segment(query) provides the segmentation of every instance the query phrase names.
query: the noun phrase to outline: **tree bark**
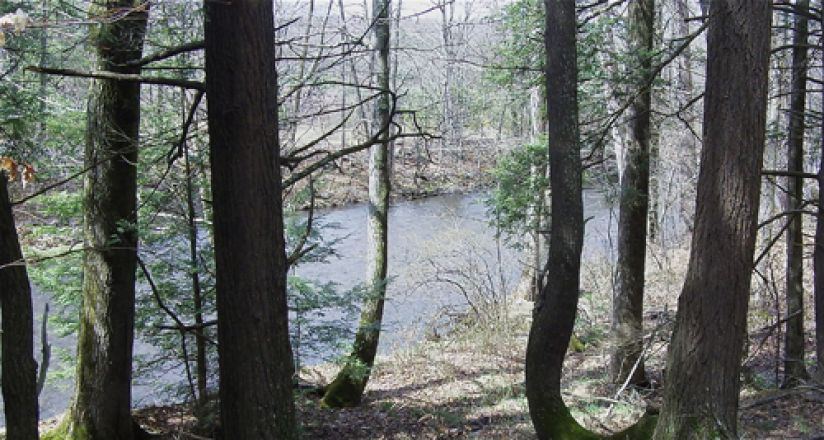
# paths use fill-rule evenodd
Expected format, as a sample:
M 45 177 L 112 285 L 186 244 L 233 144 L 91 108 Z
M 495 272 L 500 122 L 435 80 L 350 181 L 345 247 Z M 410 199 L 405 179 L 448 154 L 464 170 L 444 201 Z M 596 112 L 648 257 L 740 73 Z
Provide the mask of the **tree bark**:
M 816 358 L 817 366 L 816 371 L 821 378 L 824 378 L 824 159 L 820 163 L 817 176 L 818 180 L 818 199 L 816 223 L 814 257 L 814 305 L 816 329 Z M 822 123 L 820 145 L 821 157 L 824 158 L 824 125 Z M 822 110 L 824 110 L 824 92 L 822 95 Z M 821 20 L 822 25 L 824 25 L 824 15 L 822 15 Z M 824 68 L 822 68 L 822 74 L 824 74 Z
M 90 168 L 84 182 L 84 231 L 83 294 L 78 341 L 76 389 L 67 429 L 67 439 L 107 439 L 129 440 L 133 438 L 133 424 L 131 416 L 131 382 L 135 303 L 135 276 L 137 253 L 137 180 L 138 138 L 140 122 L 140 83 L 103 79 L 93 80 L 89 99 L 86 133 L 85 165 Z M 140 67 L 122 67 L 128 62 L 141 58 L 148 13 L 140 0 L 98 0 L 92 4 L 90 15 L 94 17 L 119 14 L 130 9 L 123 19 L 102 23 L 93 35 L 100 69 L 125 74 L 140 74 Z
M 6 440 L 38 440 L 38 395 L 36 382 L 37 366 L 33 356 L 33 314 L 30 284 L 17 233 L 8 192 L 6 173 L 0 173 L 0 304 L 2 310 L 2 392 L 6 421 Z
M 631 130 L 627 144 L 626 161 L 622 174 L 618 230 L 618 259 L 616 269 L 616 284 L 613 297 L 612 316 L 612 328 L 616 346 L 611 358 L 611 375 L 614 383 L 623 383 L 628 380 L 631 385 L 644 385 L 647 381 L 642 357 L 643 347 L 643 304 L 645 277 L 645 259 L 647 244 L 647 221 L 649 201 L 649 157 L 651 134 L 651 78 L 654 24 L 655 13 L 654 0 L 635 0 L 630 3 L 629 48 L 631 56 L 635 61 L 632 65 L 637 67 L 637 97 L 630 107 Z
M 220 414 L 223 439 L 273 440 L 297 438 L 292 387 L 293 363 L 288 330 L 288 313 L 286 297 L 286 261 L 283 232 L 278 133 L 273 1 L 227 2 L 205 1 L 206 72 L 213 202 L 220 379 Z
M 560 385 L 563 362 L 573 329 L 579 295 L 580 260 L 583 241 L 583 216 L 582 185 L 578 120 L 577 85 L 576 13 L 574 0 L 545 0 L 545 46 L 547 57 L 545 76 L 547 95 L 551 208 L 552 227 L 549 242 L 546 283 L 535 303 L 526 356 L 526 391 L 531 419 L 540 439 L 590 438 L 589 433 L 576 422 L 562 400 Z
M 360 403 L 373 366 L 378 347 L 386 293 L 388 258 L 388 211 L 390 187 L 387 130 L 381 137 L 381 142 L 370 147 L 369 178 L 369 208 L 367 224 L 367 284 L 369 291 L 362 306 L 361 316 L 351 355 L 334 381 L 329 385 L 322 401 L 323 405 L 333 407 L 355 406 Z M 389 49 L 390 45 L 390 0 L 373 0 L 375 50 L 377 54 L 377 85 L 384 91 L 378 98 L 372 125 L 375 132 L 386 126 L 391 117 Z
M 746 323 L 759 203 L 760 175 L 765 137 L 767 78 L 770 37 L 770 6 L 768 2 L 745 0 L 714 0 L 711 4 L 708 42 L 707 83 L 704 101 L 704 145 L 698 184 L 697 209 L 688 270 L 679 302 L 675 328 L 669 351 L 664 401 L 654 439 L 671 439 L 736 438 L 741 356 L 747 329 Z
M 795 386 L 801 380 L 809 378 L 804 363 L 805 348 L 804 320 L 803 255 L 803 216 L 799 211 L 788 216 L 786 256 L 786 298 L 787 316 L 785 338 L 783 388 Z M 805 126 L 804 115 L 806 107 L 806 92 L 808 56 L 807 52 L 809 0 L 798 0 L 795 5 L 796 9 L 792 56 L 792 71 L 787 159 L 789 172 L 803 172 L 804 156 L 804 136 Z M 803 203 L 803 177 L 787 177 L 787 211 L 791 212 L 801 210 Z

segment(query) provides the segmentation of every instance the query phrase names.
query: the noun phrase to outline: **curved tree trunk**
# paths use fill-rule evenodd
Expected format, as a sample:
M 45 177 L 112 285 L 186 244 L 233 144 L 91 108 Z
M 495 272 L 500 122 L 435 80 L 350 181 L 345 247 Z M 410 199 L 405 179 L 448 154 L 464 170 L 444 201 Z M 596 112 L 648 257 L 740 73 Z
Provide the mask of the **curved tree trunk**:
M 808 377 L 804 362 L 805 353 L 804 314 L 803 299 L 804 295 L 803 280 L 804 249 L 803 238 L 803 215 L 799 212 L 792 212 L 788 218 L 789 223 L 787 228 L 786 295 L 787 317 L 785 334 L 784 371 L 782 387 L 792 387 Z M 789 172 L 802 172 L 804 161 L 804 143 L 807 71 L 808 57 L 807 53 L 809 0 L 798 0 L 796 4 L 795 27 L 793 40 L 791 94 L 787 160 Z M 803 177 L 788 177 L 787 196 L 787 211 L 800 211 L 803 207 Z
M 283 231 L 277 109 L 277 81 L 275 69 L 274 12 L 272 0 L 264 1 L 205 2 L 206 75 L 214 222 L 220 382 L 220 413 L 223 439 L 268 440 L 297 438 L 292 386 L 293 362 L 288 330 L 288 313 L 286 295 L 286 261 Z
M 547 94 L 550 180 L 551 194 L 551 229 L 546 283 L 536 300 L 526 355 L 526 393 L 533 424 L 540 439 L 584 439 L 591 435 L 573 419 L 562 399 L 560 387 L 563 361 L 572 334 L 579 296 L 580 261 L 584 234 L 581 169 L 578 119 L 577 90 L 576 12 L 574 0 L 545 0 L 545 44 L 547 59 L 545 75 Z
M 33 315 L 30 285 L 18 238 L 8 192 L 6 173 L 0 173 L 0 307 L 2 307 L 2 392 L 6 421 L 6 440 L 36 440 L 38 436 L 38 395 L 36 381 L 37 365 L 33 357 Z
M 770 38 L 770 6 L 768 2 L 745 0 L 714 0 L 711 4 L 708 43 L 707 82 L 704 103 L 704 145 L 698 184 L 697 209 L 688 270 L 679 302 L 675 328 L 669 351 L 664 402 L 655 434 L 656 439 L 675 439 L 736 438 L 741 356 L 747 329 L 747 314 L 759 202 L 761 167 L 765 136 L 768 61 Z
M 86 133 L 85 163 L 90 169 L 84 181 L 84 253 L 83 296 L 78 343 L 76 389 L 67 429 L 68 439 L 133 439 L 133 425 L 130 411 L 133 333 L 135 306 L 135 276 L 137 252 L 137 179 L 138 137 L 140 121 L 140 87 L 139 83 L 100 79 L 94 81 L 90 92 Z M 140 72 L 140 67 L 123 67 L 124 63 L 141 57 L 147 17 L 144 2 L 132 0 L 96 0 L 90 10 L 91 17 L 124 15 L 120 19 L 100 24 L 94 35 L 99 69 L 120 73 L 135 74 Z
M 327 389 L 321 404 L 332 407 L 354 406 L 360 403 L 373 366 L 378 346 L 386 292 L 388 253 L 388 207 L 390 187 L 387 130 L 381 136 L 382 141 L 370 148 L 369 177 L 369 207 L 367 229 L 367 284 L 369 291 L 362 307 L 361 316 L 351 355 L 341 371 Z M 375 50 L 377 54 L 377 85 L 384 91 L 390 90 L 389 42 L 390 38 L 390 0 L 374 0 L 373 7 L 375 38 Z M 390 95 L 385 91 L 378 99 L 372 126 L 375 132 L 387 127 L 392 116 Z
M 643 347 L 643 304 L 645 277 L 645 260 L 647 245 L 647 223 L 649 200 L 649 157 L 651 133 L 651 60 L 655 14 L 654 0 L 633 0 L 630 4 L 630 52 L 639 70 L 637 77 L 636 96 L 630 108 L 631 129 L 626 152 L 626 163 L 622 173 L 619 221 L 618 226 L 618 258 L 616 270 L 616 281 L 612 310 L 612 328 L 616 344 L 611 360 L 611 374 L 613 382 L 622 383 L 628 380 L 631 385 L 644 385 L 647 381 L 642 357 Z

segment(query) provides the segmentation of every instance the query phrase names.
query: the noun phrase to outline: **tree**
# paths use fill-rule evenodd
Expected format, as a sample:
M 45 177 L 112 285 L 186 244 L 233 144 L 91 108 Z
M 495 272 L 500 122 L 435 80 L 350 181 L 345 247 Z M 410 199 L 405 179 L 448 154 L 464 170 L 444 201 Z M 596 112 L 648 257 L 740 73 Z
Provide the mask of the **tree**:
M 206 79 L 212 182 L 216 276 L 220 381 L 220 409 L 223 439 L 292 439 L 297 437 L 292 390 L 293 363 L 288 330 L 288 314 L 286 296 L 286 261 L 283 232 L 278 131 L 273 2 L 205 2 Z
M 707 78 L 704 102 L 704 140 L 698 186 L 696 219 L 687 274 L 679 301 L 675 327 L 668 356 L 665 396 L 654 439 L 670 439 L 736 437 L 741 357 L 747 329 L 747 310 L 759 205 L 760 175 L 765 137 L 766 103 L 770 29 L 770 6 L 767 2 L 740 0 L 716 0 L 711 3 L 708 42 Z
M 819 165 L 817 176 L 818 189 L 819 189 L 817 209 L 814 254 L 813 253 L 814 263 L 814 306 L 816 329 L 815 333 L 816 339 L 816 353 L 817 371 L 824 372 L 824 159 Z M 820 157 L 824 158 L 824 125 L 823 123 L 821 129 L 820 150 L 821 154 Z M 822 25 L 824 23 L 824 14 L 821 18 Z M 824 98 L 822 101 L 822 107 L 824 107 Z
M 85 165 L 90 169 L 85 178 L 83 194 L 84 228 L 83 295 L 78 342 L 76 387 L 67 427 L 67 439 L 109 439 L 128 440 L 133 438 L 133 424 L 131 416 L 131 380 L 135 306 L 135 275 L 137 256 L 137 179 L 138 135 L 140 123 L 140 87 L 139 83 L 97 78 L 93 83 L 89 96 L 86 133 Z M 141 57 L 148 13 L 144 2 L 133 0 L 96 0 L 91 6 L 90 15 L 94 20 L 104 17 L 115 18 L 102 21 L 93 35 L 99 69 L 124 74 L 137 74 L 141 68 L 125 65 Z
M 2 391 L 6 420 L 6 439 L 11 440 L 36 440 L 38 436 L 38 395 L 36 381 L 37 365 L 33 357 L 33 318 L 31 289 L 25 263 L 20 246 L 8 193 L 6 173 L 0 172 L 0 305 L 2 312 Z
M 580 260 L 584 234 L 583 218 L 582 183 L 578 120 L 577 83 L 576 13 L 574 0 L 545 0 L 545 30 L 547 109 L 551 198 L 551 229 L 546 283 L 536 300 L 526 354 L 526 391 L 531 419 L 540 439 L 586 438 L 588 434 L 572 417 L 562 399 L 560 385 L 563 362 L 574 324 L 579 296 Z
M 379 142 L 370 147 L 369 176 L 369 208 L 367 224 L 367 281 L 368 293 L 362 306 L 361 317 L 352 352 L 342 370 L 328 388 L 321 403 L 331 407 L 354 406 L 359 404 L 370 375 L 378 348 L 386 292 L 388 259 L 388 212 L 390 185 L 388 150 L 389 145 L 387 128 L 392 116 L 392 106 L 390 92 L 390 68 L 389 59 L 390 37 L 390 0 L 373 0 L 375 50 L 377 60 L 376 81 L 381 93 L 378 99 L 372 123 L 373 133 L 379 136 Z
M 635 0 L 630 3 L 629 46 L 633 67 L 639 70 L 635 76 L 634 97 L 631 105 L 629 118 L 631 126 L 625 157 L 626 161 L 620 181 L 620 208 L 618 228 L 618 259 L 616 269 L 616 284 L 613 297 L 612 316 L 612 325 L 616 346 L 611 359 L 611 370 L 612 380 L 617 383 L 629 382 L 634 385 L 642 385 L 647 381 L 642 357 L 643 347 L 643 306 L 647 233 L 647 220 L 649 204 L 649 182 L 650 168 L 652 63 L 653 39 L 655 15 L 654 0 Z
M 799 176 L 789 176 L 787 188 L 787 209 L 789 213 L 786 239 L 787 243 L 786 289 L 787 315 L 785 339 L 783 387 L 793 387 L 800 380 L 808 377 L 804 362 L 805 345 L 803 299 L 804 295 L 803 278 L 804 251 L 803 234 L 803 217 L 801 211 L 803 207 L 803 178 Z M 788 173 L 803 173 L 806 94 L 808 59 L 808 26 L 809 0 L 798 0 L 795 5 L 796 11 L 792 55 L 792 71 L 787 154 Z

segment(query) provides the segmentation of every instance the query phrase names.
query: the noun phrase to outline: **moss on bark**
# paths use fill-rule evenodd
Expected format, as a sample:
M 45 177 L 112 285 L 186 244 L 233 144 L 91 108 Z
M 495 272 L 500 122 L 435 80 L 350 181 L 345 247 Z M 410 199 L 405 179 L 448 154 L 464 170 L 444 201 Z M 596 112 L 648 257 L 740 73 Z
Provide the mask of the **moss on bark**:
M 326 389 L 326 393 L 321 401 L 321 406 L 325 408 L 333 408 L 352 407 L 360 404 L 365 387 L 368 375 L 364 376 L 361 380 L 357 380 L 357 375 L 347 371 L 348 367 L 345 367 L 336 378 Z

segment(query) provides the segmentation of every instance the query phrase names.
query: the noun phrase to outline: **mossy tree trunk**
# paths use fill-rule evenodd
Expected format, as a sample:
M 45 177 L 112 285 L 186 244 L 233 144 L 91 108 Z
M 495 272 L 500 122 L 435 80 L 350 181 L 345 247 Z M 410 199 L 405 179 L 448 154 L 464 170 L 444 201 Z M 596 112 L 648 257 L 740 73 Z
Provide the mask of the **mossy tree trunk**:
M 736 438 L 741 358 L 747 330 L 747 315 L 759 203 L 760 177 L 765 136 L 767 81 L 771 20 L 770 3 L 750 0 L 713 0 L 710 7 L 706 90 L 704 100 L 704 140 L 698 184 L 697 209 L 688 270 L 678 306 L 675 328 L 669 351 L 664 402 L 655 433 L 655 439 L 677 439 Z
M 0 305 L 2 313 L 2 392 L 6 421 L 6 440 L 38 440 L 38 395 L 36 382 L 37 366 L 33 356 L 33 317 L 31 289 L 18 238 L 8 191 L 6 173 L 0 173 Z
M 805 355 L 803 266 L 804 262 L 803 217 L 800 211 L 803 207 L 803 178 L 799 176 L 787 177 L 787 211 L 791 212 L 788 217 L 786 256 L 786 295 L 787 315 L 784 354 L 784 372 L 782 387 L 791 387 L 797 385 L 799 381 L 808 378 L 804 362 Z M 787 163 L 789 172 L 803 172 L 807 73 L 808 63 L 808 26 L 809 0 L 798 0 L 795 5 L 796 11 L 792 55 L 791 82 Z
M 328 387 L 322 401 L 323 405 L 333 407 L 355 406 L 360 403 L 373 366 L 379 342 L 386 290 L 388 259 L 388 208 L 390 185 L 388 150 L 388 129 L 380 136 L 381 141 L 370 148 L 369 177 L 369 207 L 367 229 L 367 285 L 369 290 L 362 306 L 361 316 L 352 351 L 344 366 L 335 379 Z M 392 115 L 390 94 L 390 66 L 389 62 L 390 32 L 390 0 L 373 0 L 375 50 L 377 58 L 375 73 L 378 87 L 385 91 L 377 98 L 372 126 L 375 133 L 387 127 Z
M 85 165 L 91 168 L 85 177 L 83 198 L 84 230 L 83 294 L 78 342 L 76 388 L 67 428 L 68 439 L 128 440 L 133 438 L 133 425 L 131 415 L 131 382 L 135 303 L 135 276 L 137 252 L 136 210 L 138 139 L 140 120 L 140 84 L 108 80 L 94 80 L 90 89 L 86 133 Z M 125 62 L 141 58 L 147 15 L 144 2 L 132 0 L 96 0 L 90 8 L 90 17 L 122 17 L 99 24 L 92 36 L 97 51 L 98 69 L 129 74 L 139 73 L 140 67 L 124 67 Z
M 561 376 L 563 362 L 573 329 L 579 296 L 580 267 L 584 228 L 583 216 L 582 185 L 578 120 L 577 87 L 576 13 L 574 0 L 545 0 L 545 44 L 547 59 L 545 75 L 547 98 L 551 203 L 551 228 L 546 282 L 536 301 L 526 355 L 526 393 L 533 424 L 540 439 L 579 439 L 594 438 L 572 418 L 561 397 Z
M 272 0 L 263 1 L 205 2 L 205 37 L 206 77 L 213 203 L 219 355 L 220 397 L 220 415 L 223 439 L 268 440 L 297 438 L 292 385 L 293 361 L 289 338 L 286 293 L 286 273 L 287 267 L 283 230 L 277 108 L 277 80 L 275 68 L 274 7 Z
M 654 0 L 634 0 L 630 3 L 629 42 L 630 59 L 635 60 L 632 64 L 635 87 L 635 97 L 629 109 L 631 129 L 627 144 L 626 163 L 622 172 L 618 232 L 618 259 L 616 269 L 616 280 L 612 309 L 612 324 L 615 346 L 611 359 L 611 374 L 613 382 L 642 385 L 647 382 L 642 356 L 643 348 L 643 306 L 645 275 L 645 260 L 647 245 L 647 222 L 649 202 L 649 157 L 651 134 L 651 78 L 653 42 L 655 15 Z

